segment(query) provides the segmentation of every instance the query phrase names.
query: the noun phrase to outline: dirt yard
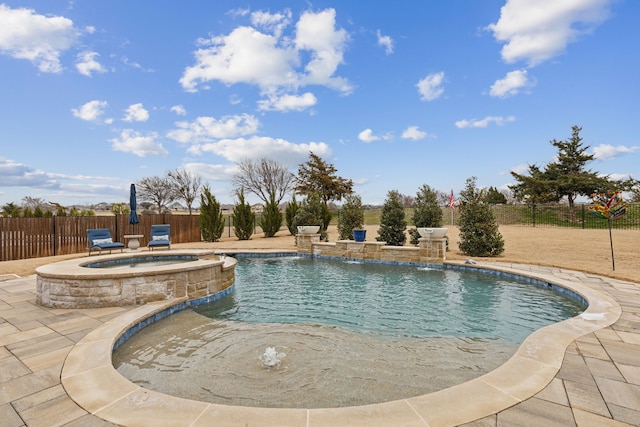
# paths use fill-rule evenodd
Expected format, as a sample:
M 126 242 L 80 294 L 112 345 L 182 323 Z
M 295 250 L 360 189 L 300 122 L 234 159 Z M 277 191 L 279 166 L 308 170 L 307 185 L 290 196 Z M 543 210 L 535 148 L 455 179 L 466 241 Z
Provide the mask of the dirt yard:
M 524 263 L 567 268 L 640 283 L 640 230 L 612 230 L 615 272 L 613 268 L 611 248 L 608 230 L 595 230 L 523 227 L 519 226 L 503 226 L 499 228 L 505 242 L 505 251 L 500 257 L 482 258 L 472 258 L 477 261 L 494 261 Z M 204 242 L 171 245 L 176 248 L 239 249 L 288 249 L 295 250 L 295 238 L 283 230 L 271 239 L 257 235 L 247 241 L 239 241 L 235 236 L 229 237 L 225 235 L 219 242 L 211 243 Z M 33 274 L 38 266 L 65 259 L 88 255 L 84 253 L 80 254 L 43 258 L 0 262 L 0 275 L 13 274 L 24 276 Z M 448 235 L 450 247 L 446 257 L 450 260 L 463 260 L 470 258 L 458 251 L 459 232 L 456 227 L 449 227 Z M 375 241 L 378 226 L 367 226 L 367 241 Z M 329 241 L 337 241 L 337 228 L 332 225 L 329 229 Z

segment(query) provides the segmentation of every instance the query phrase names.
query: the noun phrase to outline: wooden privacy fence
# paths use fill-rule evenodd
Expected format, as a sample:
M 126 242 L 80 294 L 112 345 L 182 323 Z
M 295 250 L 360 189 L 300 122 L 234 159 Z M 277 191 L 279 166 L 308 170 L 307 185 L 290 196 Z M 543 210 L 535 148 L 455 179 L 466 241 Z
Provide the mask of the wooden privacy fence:
M 169 224 L 171 228 L 171 243 L 200 242 L 201 236 L 198 215 L 140 214 L 139 223 L 135 225 L 128 224 L 128 215 L 121 214 L 113 216 L 55 217 L 47 218 L 8 218 L 0 217 L 0 261 L 5 261 L 77 253 L 88 250 L 87 229 L 104 228 L 109 228 L 115 241 L 125 242 L 124 235 L 131 234 L 137 234 L 145 236 L 140 241 L 141 246 L 146 246 L 148 242 L 151 224 Z

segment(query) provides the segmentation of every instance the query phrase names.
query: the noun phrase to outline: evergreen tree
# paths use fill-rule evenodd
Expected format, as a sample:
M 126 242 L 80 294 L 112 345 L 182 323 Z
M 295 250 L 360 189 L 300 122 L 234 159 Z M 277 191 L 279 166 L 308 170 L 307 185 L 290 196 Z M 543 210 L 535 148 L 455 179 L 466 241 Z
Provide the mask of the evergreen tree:
M 272 198 L 266 205 L 261 218 L 260 225 L 264 233 L 265 237 L 269 238 L 274 236 L 279 230 L 282 224 L 283 217 L 276 200 Z
M 7 217 L 20 217 L 21 215 L 22 208 L 15 203 L 11 202 L 8 203 L 2 206 L 2 216 Z
M 420 236 L 417 230 L 418 227 L 442 227 L 442 209 L 438 203 L 438 192 L 425 184 L 418 191 L 413 205 L 414 209 L 411 220 L 415 228 L 409 230 L 411 244 L 418 245 Z
M 286 224 L 289 231 L 292 235 L 296 235 L 297 229 L 293 225 L 293 220 L 299 208 L 299 205 L 296 200 L 295 195 L 293 195 L 292 199 L 287 205 L 285 210 L 285 214 Z
M 387 197 L 382 208 L 380 223 L 376 240 L 386 242 L 386 245 L 395 246 L 403 246 L 406 240 L 405 232 L 407 224 L 405 217 L 405 213 L 400 193 L 396 190 L 388 191 Z
M 505 204 L 507 203 L 507 199 L 505 195 L 498 191 L 495 187 L 491 186 L 488 190 L 486 195 L 486 199 L 487 203 L 492 204 Z
M 352 193 L 353 181 L 341 177 L 336 174 L 337 170 L 332 164 L 326 162 L 316 154 L 310 151 L 310 158 L 306 163 L 299 165 L 298 174 L 295 178 L 295 189 L 298 194 L 302 194 L 308 196 L 313 193 L 318 194 L 325 205 L 330 201 L 335 200 L 341 200 L 344 195 Z
M 557 160 L 546 165 L 543 170 L 535 165 L 529 165 L 529 175 L 522 175 L 511 171 L 512 175 L 518 183 L 510 187 L 517 199 L 533 203 L 550 202 L 556 202 L 566 197 L 569 205 L 571 216 L 575 216 L 574 203 L 578 196 L 588 196 L 596 192 L 604 192 L 613 190 L 617 188 L 628 188 L 630 181 L 612 181 L 607 177 L 603 177 L 598 173 L 586 169 L 586 164 L 596 158 L 593 154 L 587 154 L 588 146 L 584 146 L 580 135 L 581 127 L 573 126 L 571 139 L 564 141 L 551 140 L 551 144 L 558 149 Z
M 234 226 L 234 233 L 239 240 L 248 240 L 252 237 L 255 221 L 255 214 L 252 210 L 250 204 L 245 201 L 244 192 L 241 190 L 237 192 L 238 198 L 238 202 L 234 208 L 232 215 L 232 219 Z
M 349 194 L 345 196 L 345 202 L 342 207 L 338 221 L 338 225 L 337 227 L 339 235 L 339 239 L 344 240 L 350 239 L 353 240 L 353 230 L 362 228 L 364 224 L 364 216 L 361 197 L 354 194 Z
M 199 219 L 202 237 L 205 241 L 215 242 L 219 240 L 224 230 L 224 220 L 219 203 L 215 197 L 211 192 L 209 186 L 205 185 L 200 195 L 201 203 L 201 211 Z
M 467 180 L 465 189 L 460 193 L 459 214 L 458 222 L 460 229 L 460 235 L 459 248 L 464 254 L 472 256 L 497 256 L 504 252 L 504 242 L 496 221 L 490 206 L 485 199 L 486 192 L 476 187 L 476 178 L 472 177 Z

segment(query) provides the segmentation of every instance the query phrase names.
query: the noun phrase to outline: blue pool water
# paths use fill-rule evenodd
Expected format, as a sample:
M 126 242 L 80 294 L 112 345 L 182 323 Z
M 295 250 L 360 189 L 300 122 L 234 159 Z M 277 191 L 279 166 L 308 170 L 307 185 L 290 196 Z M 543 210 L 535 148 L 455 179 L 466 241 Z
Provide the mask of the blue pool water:
M 478 338 L 499 338 L 520 343 L 536 329 L 577 315 L 585 309 L 577 300 L 542 286 L 511 278 L 506 278 L 484 273 L 420 267 L 337 261 L 306 257 L 280 257 L 276 258 L 241 258 L 236 267 L 236 291 L 223 300 L 195 308 L 197 312 L 212 318 L 242 322 L 319 324 L 346 328 L 354 331 L 371 333 L 389 337 L 417 337 L 444 336 Z
M 473 379 L 504 364 L 518 348 L 519 343 L 536 329 L 578 314 L 584 309 L 580 303 L 542 284 L 478 273 L 408 266 L 353 263 L 302 257 L 255 258 L 240 257 L 237 264 L 234 291 L 217 302 L 178 312 L 149 326 L 120 345 L 113 355 L 114 365 L 121 374 L 143 387 L 180 397 L 220 404 L 264 407 L 321 408 L 363 405 L 422 395 Z

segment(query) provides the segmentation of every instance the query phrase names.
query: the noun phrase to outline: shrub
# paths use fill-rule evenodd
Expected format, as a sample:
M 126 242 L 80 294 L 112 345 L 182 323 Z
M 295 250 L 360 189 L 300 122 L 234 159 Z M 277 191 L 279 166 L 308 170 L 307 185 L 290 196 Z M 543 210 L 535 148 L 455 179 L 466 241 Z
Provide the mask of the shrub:
M 297 226 L 308 225 L 316 225 L 321 227 L 321 239 L 322 237 L 323 231 L 326 237 L 326 229 L 324 225 L 325 213 L 326 208 L 322 203 L 318 194 L 316 193 L 312 193 L 301 203 L 297 212 L 292 221 L 292 228 L 297 236 Z
M 428 185 L 424 184 L 417 193 L 414 205 L 414 209 L 412 217 L 412 221 L 416 228 L 410 229 L 409 233 L 411 237 L 410 242 L 416 246 L 419 242 L 419 238 L 420 236 L 417 230 L 418 227 L 442 227 L 442 208 L 438 205 L 437 196 L 437 191 L 430 188 Z
M 387 198 L 384 203 L 382 209 L 380 223 L 376 240 L 386 242 L 386 245 L 395 246 L 403 246 L 406 240 L 405 232 L 407 224 L 405 218 L 405 214 L 400 193 L 396 190 L 392 190 L 387 194 Z
M 224 229 L 224 220 L 219 203 L 213 194 L 212 196 L 209 186 L 205 186 L 201 194 L 201 211 L 199 219 L 202 237 L 206 241 L 214 242 L 219 240 Z
M 255 214 L 251 209 L 251 205 L 245 202 L 244 193 L 243 191 L 238 191 L 238 202 L 235 206 L 231 217 L 234 225 L 234 233 L 239 240 L 248 240 L 252 237 L 255 221 Z
M 280 210 L 277 202 L 273 198 L 266 205 L 260 221 L 260 225 L 264 233 L 265 237 L 269 238 L 274 236 L 279 230 L 282 224 L 283 218 L 282 214 Z
M 353 194 L 349 194 L 345 196 L 345 202 L 343 205 L 339 215 L 337 227 L 339 235 L 339 239 L 344 240 L 349 239 L 353 240 L 353 230 L 362 228 L 364 224 L 364 215 L 362 205 L 361 197 Z
M 292 235 L 297 235 L 297 230 L 293 224 L 293 220 L 295 216 L 299 209 L 299 205 L 296 200 L 295 196 L 294 194 L 291 201 L 287 204 L 285 211 L 285 218 L 287 227 L 289 231 Z
M 458 222 L 460 229 L 460 240 L 458 244 L 459 248 L 464 254 L 472 256 L 497 256 L 504 252 L 504 242 L 502 236 L 498 230 L 498 226 L 490 206 L 486 201 L 485 196 L 485 192 L 476 188 L 476 178 L 472 177 L 467 180 L 465 189 L 460 193 L 459 216 Z

